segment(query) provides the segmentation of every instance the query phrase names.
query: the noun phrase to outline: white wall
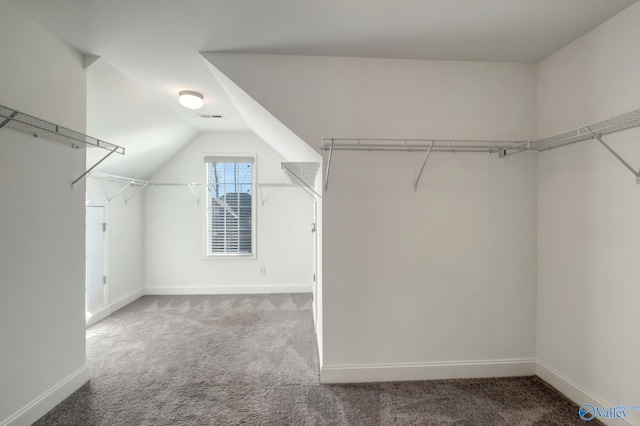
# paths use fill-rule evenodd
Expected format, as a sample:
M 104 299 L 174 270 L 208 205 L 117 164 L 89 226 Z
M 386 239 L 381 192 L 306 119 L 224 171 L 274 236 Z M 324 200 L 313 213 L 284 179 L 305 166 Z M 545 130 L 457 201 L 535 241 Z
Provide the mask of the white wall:
M 206 53 L 204 59 L 206 65 L 232 102 L 250 129 L 261 138 L 288 161 L 311 162 L 321 161 L 319 155 L 261 105 L 249 96 L 231 80 L 210 63 L 206 58 Z
M 100 58 L 87 68 L 87 131 L 89 135 L 125 147 L 125 155 L 114 154 L 97 167 L 96 171 L 141 179 L 147 178 L 197 136 L 198 130 L 191 126 L 151 95 L 148 91 L 113 67 L 104 58 Z M 88 152 L 88 161 L 97 162 L 101 157 L 101 152 Z
M 139 297 L 143 295 L 145 282 L 144 267 L 144 191 L 134 195 L 137 187 L 127 189 L 122 193 L 113 197 L 125 184 L 90 178 L 87 182 L 87 201 L 105 203 L 107 228 L 106 245 L 107 304 L 106 308 L 89 323 L 101 319 Z M 134 196 L 126 204 L 124 199 L 125 193 L 127 198 Z M 114 198 L 108 203 L 110 197 Z
M 421 163 L 422 155 L 338 152 L 334 157 L 330 190 L 324 194 L 324 303 L 323 376 L 328 381 L 435 377 L 434 366 L 449 376 L 527 372 L 516 366 L 534 357 L 537 337 L 538 373 L 578 401 L 633 404 L 640 393 L 638 288 L 640 269 L 633 255 L 639 252 L 637 211 L 640 201 L 634 177 L 596 143 L 585 143 L 534 156 L 525 154 L 504 159 L 478 154 L 432 154 L 418 193 L 411 188 Z M 534 65 L 246 55 L 210 55 L 213 64 L 316 150 L 322 137 L 533 139 L 639 108 L 640 5 L 635 5 L 539 64 Z M 84 156 L 63 146 L 3 130 L 0 134 L 0 260 L 0 328 L 3 351 L 0 366 L 0 422 L 11 417 L 26 425 L 84 382 L 84 184 L 71 192 L 68 184 L 84 168 Z M 246 261 L 202 260 L 202 211 L 186 188 L 150 188 L 127 206 L 112 204 L 109 216 L 118 226 L 113 247 L 126 247 L 125 236 L 136 235 L 130 247 L 137 256 L 145 247 L 146 287 L 152 292 L 218 291 L 310 285 L 311 203 L 295 189 L 265 190 L 265 206 L 258 205 L 258 259 Z M 0 40 L 21 39 L 21 44 L 1 43 L 0 103 L 81 131 L 84 127 L 85 78 L 80 56 L 0 0 Z M 202 155 L 206 152 L 257 153 L 259 181 L 284 180 L 278 167 L 283 158 L 250 134 L 203 134 L 153 175 L 153 181 L 204 181 Z M 145 270 L 125 252 L 112 254 L 113 296 L 134 289 Z M 640 165 L 639 130 L 607 137 L 632 164 Z M 70 377 L 72 381 L 20 418 L 22 408 Z M 89 197 L 100 197 L 92 182 Z M 267 275 L 259 275 L 259 266 L 266 266 Z
M 173 155 L 193 134 L 193 130 L 187 124 L 175 124 L 176 117 L 143 90 L 107 63 L 105 59 L 100 58 L 87 68 L 87 133 L 92 136 L 125 147 L 126 156 L 115 154 L 97 166 L 96 171 L 141 179 L 146 179 L 153 170 Z M 125 184 L 89 178 L 87 182 L 87 201 L 105 204 L 107 225 L 106 244 L 107 305 L 90 319 L 89 325 L 102 319 L 143 294 L 145 281 L 144 272 L 144 191 L 138 193 L 125 204 L 125 197 L 131 197 L 138 187 L 129 188 L 108 202 Z M 87 166 L 92 166 L 105 155 L 93 149 L 87 156 Z
M 532 373 L 535 349 L 536 221 L 536 156 L 524 155 L 502 159 L 486 154 L 432 154 L 418 193 L 412 189 L 424 155 L 392 153 L 334 153 L 330 188 L 323 197 L 323 381 L 357 381 Z M 536 74 L 534 65 L 252 55 L 206 54 L 208 60 L 311 146 L 318 150 L 322 137 L 509 139 L 536 138 Z
M 84 151 L 75 151 L 65 146 L 5 129 L 0 131 L 0 343 L 0 424 L 30 424 L 62 400 L 88 379 L 85 363 L 84 272 L 85 185 L 81 183 L 72 191 L 69 184 L 84 170 Z M 80 55 L 55 38 L 4 1 L 0 1 L 0 52 L 3 61 L 0 67 L 0 104 L 5 105 L 82 132 L 85 126 L 85 76 Z
M 257 257 L 253 259 L 204 259 L 204 217 L 205 191 L 199 207 L 188 187 L 155 187 L 146 188 L 145 224 L 146 291 L 153 294 L 216 293 L 221 292 L 232 293 L 282 291 L 311 291 L 312 273 L 312 242 L 311 238 L 312 202 L 296 188 L 263 188 L 264 207 L 257 191 Z M 280 168 L 283 158 L 251 132 L 218 132 L 203 134 L 157 171 L 150 179 L 155 182 L 205 182 L 204 153 L 257 154 L 256 166 L 258 183 L 289 183 Z M 266 274 L 260 275 L 260 266 L 266 267 Z M 203 187 L 196 189 L 199 195 Z
M 538 312 L 537 351 L 541 366 L 539 374 L 580 403 L 637 404 L 640 399 L 640 343 L 638 302 L 640 295 L 639 234 L 640 186 L 635 184 L 635 177 L 597 142 L 586 142 L 540 154 L 538 164 Z M 543 137 L 640 108 L 640 49 L 640 4 L 636 4 L 540 63 L 538 68 L 539 134 Z M 603 138 L 635 167 L 640 167 L 640 131 L 634 129 Z M 640 417 L 636 412 L 635 421 L 640 425 Z

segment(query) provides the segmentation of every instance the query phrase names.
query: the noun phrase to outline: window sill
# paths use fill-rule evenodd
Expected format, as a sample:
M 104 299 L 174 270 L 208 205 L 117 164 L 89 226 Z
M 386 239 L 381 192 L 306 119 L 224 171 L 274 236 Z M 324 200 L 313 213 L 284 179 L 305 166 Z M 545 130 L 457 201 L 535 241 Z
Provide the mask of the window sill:
M 203 256 L 203 260 L 254 260 L 257 258 L 256 254 L 226 254 L 212 255 L 206 254 Z

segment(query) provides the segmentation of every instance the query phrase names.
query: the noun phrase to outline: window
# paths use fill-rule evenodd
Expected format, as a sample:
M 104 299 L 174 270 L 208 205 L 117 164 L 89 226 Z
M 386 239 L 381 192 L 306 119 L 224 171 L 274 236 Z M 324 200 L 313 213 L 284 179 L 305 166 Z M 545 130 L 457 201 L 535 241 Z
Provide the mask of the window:
M 253 189 L 254 165 L 254 157 L 235 157 L 205 156 L 207 176 L 208 197 L 207 202 L 207 226 L 206 255 L 254 255 L 254 193 Z

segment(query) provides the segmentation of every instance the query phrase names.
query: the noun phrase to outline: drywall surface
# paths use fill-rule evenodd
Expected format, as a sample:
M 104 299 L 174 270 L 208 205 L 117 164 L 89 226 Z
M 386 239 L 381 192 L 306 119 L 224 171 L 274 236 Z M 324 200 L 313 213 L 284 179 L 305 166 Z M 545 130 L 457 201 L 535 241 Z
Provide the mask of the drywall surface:
M 126 156 L 114 154 L 98 166 L 95 171 L 141 179 L 147 178 L 152 171 L 169 158 L 194 135 L 187 124 L 178 125 L 173 122 L 174 116 L 146 94 L 136 85 L 101 58 L 91 64 L 87 70 L 87 133 L 92 136 L 125 147 Z M 96 317 L 107 315 L 143 293 L 144 285 L 144 191 L 136 193 L 139 187 L 130 187 L 117 194 L 126 184 L 89 178 L 87 182 L 87 202 L 105 204 L 107 226 L 106 239 L 107 311 Z M 92 166 L 105 155 L 92 149 L 88 154 L 87 165 Z M 127 93 L 128 97 L 124 99 L 121 93 Z M 151 111 L 141 115 L 140 110 Z
M 118 306 L 118 302 L 137 293 L 142 294 L 145 280 L 144 275 L 144 192 L 135 193 L 140 187 L 129 188 L 117 195 L 125 184 L 106 181 L 90 178 L 87 183 L 87 201 L 105 203 L 107 229 L 106 234 L 106 272 L 108 289 L 107 304 Z M 125 197 L 130 200 L 125 202 Z
M 404 367 L 466 360 L 529 360 L 534 356 L 535 336 L 536 232 L 536 155 L 514 156 L 504 159 L 486 154 L 432 154 L 417 192 L 412 189 L 425 155 L 415 153 L 343 152 L 334 152 L 329 188 L 323 195 L 323 286 L 322 291 L 323 367 L 346 372 L 351 368 L 383 365 L 394 370 L 383 379 L 406 378 Z M 534 65 L 255 55 L 205 54 L 209 61 L 313 148 L 318 149 L 322 138 L 438 138 L 511 140 L 536 138 L 536 74 Z M 361 375 L 356 380 L 371 380 Z
M 85 366 L 84 267 L 85 187 L 82 182 L 72 191 L 70 184 L 84 169 L 84 152 L 3 128 L 0 132 L 0 318 L 0 424 L 10 420 L 15 424 L 30 424 L 74 390 L 61 395 L 54 390 L 67 379 L 80 376 Z M 2 61 L 0 68 L 0 104 L 82 132 L 85 126 L 85 75 L 80 55 L 55 38 L 4 1 L 0 1 L 0 54 Z
M 177 153 L 198 134 L 197 130 L 185 122 L 136 83 L 111 66 L 105 59 L 100 58 L 87 68 L 87 131 L 90 135 L 124 147 L 126 155 L 115 154 L 96 167 L 95 171 L 134 177 L 140 179 L 146 179 L 162 165 Z M 97 162 L 101 157 L 102 153 L 92 149 L 88 154 L 88 161 Z
M 248 95 L 231 80 L 206 60 L 205 54 L 204 62 L 228 96 L 251 130 L 268 144 L 288 161 L 315 162 L 319 161 L 319 155 L 263 107 Z
M 257 250 L 255 259 L 227 258 L 206 259 L 204 255 L 206 186 L 194 187 L 198 197 L 202 197 L 199 206 L 188 186 L 156 186 L 145 189 L 145 222 L 146 284 L 147 292 L 164 294 L 233 292 L 311 291 L 312 275 L 312 249 L 311 226 L 313 218 L 313 202 L 296 188 L 262 188 L 262 198 L 256 190 L 256 205 L 257 213 L 256 228 Z M 256 155 L 257 183 L 289 183 L 281 168 L 282 157 L 252 132 L 217 132 L 202 134 L 152 176 L 153 182 L 188 182 L 205 183 L 205 154 L 239 154 Z M 261 267 L 265 267 L 265 274 L 260 273 Z
M 537 351 L 539 360 L 562 377 L 559 383 L 568 392 L 573 388 L 585 389 L 593 395 L 577 397 L 579 403 L 595 403 L 593 396 L 608 404 L 638 405 L 640 400 L 640 345 L 638 301 L 640 297 L 640 264 L 637 258 L 640 251 L 640 221 L 640 188 L 632 174 L 595 140 L 538 154 L 538 314 Z M 640 4 L 636 4 L 539 64 L 539 135 L 543 137 L 640 108 L 640 50 Z M 635 129 L 604 137 L 605 141 L 635 167 L 640 167 L 640 131 Z

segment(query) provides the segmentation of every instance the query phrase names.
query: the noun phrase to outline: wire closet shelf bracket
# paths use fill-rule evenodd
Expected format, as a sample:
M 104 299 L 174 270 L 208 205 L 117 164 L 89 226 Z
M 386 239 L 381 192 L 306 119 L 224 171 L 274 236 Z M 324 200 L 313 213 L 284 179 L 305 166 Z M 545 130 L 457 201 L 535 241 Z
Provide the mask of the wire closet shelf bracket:
M 125 148 L 90 136 L 44 120 L 5 106 L 0 105 L 0 129 L 7 128 L 33 136 L 35 138 L 41 137 L 48 140 L 66 145 L 73 149 L 94 148 L 99 148 L 108 151 L 103 157 L 71 183 L 71 188 L 75 190 L 75 185 L 89 174 L 94 169 L 114 153 L 125 155 Z
M 501 152 L 500 157 L 516 154 L 523 151 L 530 150 L 541 152 L 585 141 L 594 140 L 598 142 L 636 177 L 636 183 L 640 185 L 640 170 L 637 170 L 632 166 L 609 145 L 603 139 L 604 136 L 638 127 L 640 127 L 640 110 L 636 110 L 598 122 L 583 126 L 549 137 L 537 140 L 528 145 L 522 144 L 516 150 Z
M 431 139 L 381 139 L 323 138 L 321 149 L 329 152 L 325 177 L 324 191 L 327 191 L 329 182 L 333 152 L 338 150 L 357 151 L 414 152 L 425 152 L 426 154 L 419 173 L 414 185 L 416 192 L 431 152 L 470 153 L 498 153 L 504 151 L 509 151 L 520 147 L 523 141 L 500 141 L 478 140 L 453 140 Z
M 603 140 L 604 136 L 630 129 L 640 127 L 640 109 L 617 116 L 599 122 L 584 126 L 542 139 L 529 141 L 499 141 L 463 140 L 413 139 L 371 139 L 323 138 L 321 149 L 328 152 L 328 156 L 324 189 L 328 190 L 333 151 L 339 150 L 362 151 L 384 151 L 427 152 L 413 189 L 417 190 L 420 179 L 424 171 L 429 155 L 432 151 L 441 152 L 479 152 L 498 153 L 500 158 L 527 151 L 541 152 L 584 141 L 593 140 L 598 142 L 636 177 L 636 183 L 640 185 L 640 171 L 632 166 L 608 144 Z
M 202 184 L 195 182 L 154 182 L 146 180 L 104 173 L 94 172 L 90 172 L 88 177 L 101 180 L 121 183 L 124 185 L 116 192 L 110 196 L 106 193 L 107 201 L 110 202 L 122 193 L 126 204 L 136 195 L 148 187 L 188 187 L 195 200 L 197 205 L 199 205 L 202 197 Z M 258 183 L 254 186 L 259 190 L 262 202 L 262 205 L 264 205 L 265 198 L 262 193 L 262 188 L 292 188 L 296 185 L 289 183 Z M 136 188 L 131 195 L 127 196 L 125 191 L 129 188 Z M 196 193 L 196 188 L 200 188 L 199 193 Z

